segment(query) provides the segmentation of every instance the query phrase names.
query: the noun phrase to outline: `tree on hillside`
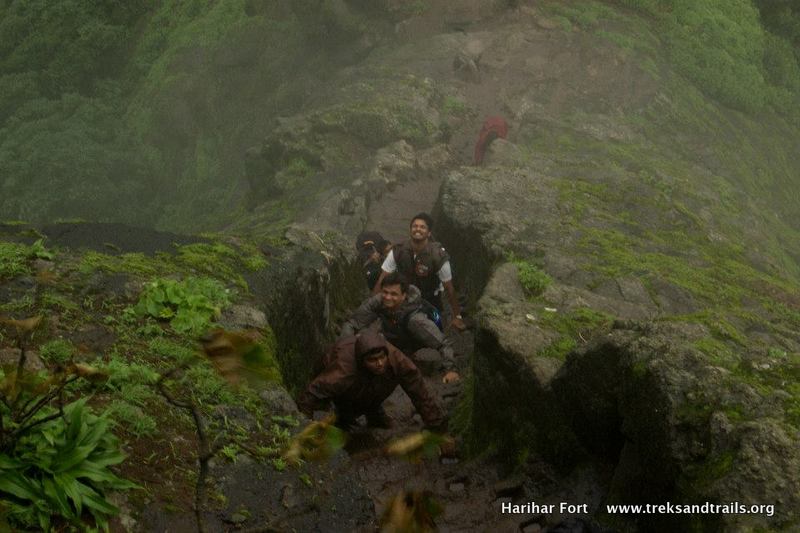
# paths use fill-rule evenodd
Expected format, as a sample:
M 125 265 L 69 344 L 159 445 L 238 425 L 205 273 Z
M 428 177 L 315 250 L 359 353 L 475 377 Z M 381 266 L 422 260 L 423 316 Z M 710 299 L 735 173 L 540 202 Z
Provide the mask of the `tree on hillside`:
M 760 12 L 762 21 L 765 27 L 772 32 L 787 39 L 793 46 L 796 54 L 800 57 L 800 4 L 795 0 L 754 0 L 754 3 Z

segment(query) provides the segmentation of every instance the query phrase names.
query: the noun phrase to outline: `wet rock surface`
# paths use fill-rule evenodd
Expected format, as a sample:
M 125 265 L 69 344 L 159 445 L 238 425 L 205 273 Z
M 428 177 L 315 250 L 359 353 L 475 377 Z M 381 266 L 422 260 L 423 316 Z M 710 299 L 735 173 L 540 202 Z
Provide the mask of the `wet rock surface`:
M 113 255 L 121 253 L 143 253 L 151 255 L 157 252 L 174 252 L 176 245 L 208 242 L 200 237 L 182 235 L 145 228 L 138 228 L 116 223 L 102 223 L 82 222 L 80 223 L 64 223 L 51 225 L 41 228 L 41 233 L 48 238 L 48 245 L 62 246 L 77 249 L 90 249 Z

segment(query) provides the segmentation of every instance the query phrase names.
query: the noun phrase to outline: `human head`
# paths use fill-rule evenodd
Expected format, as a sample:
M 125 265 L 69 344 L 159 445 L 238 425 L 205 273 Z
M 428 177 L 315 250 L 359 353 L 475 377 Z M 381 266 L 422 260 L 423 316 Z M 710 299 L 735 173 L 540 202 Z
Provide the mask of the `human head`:
M 413 241 L 422 241 L 426 240 L 430 237 L 433 227 L 433 219 L 429 214 L 422 212 L 413 217 L 410 224 L 410 234 Z
M 381 284 L 382 305 L 385 309 L 394 310 L 404 303 L 408 290 L 408 282 L 403 275 L 396 271 L 384 277 Z
M 388 348 L 384 337 L 379 333 L 367 330 L 360 334 L 356 341 L 355 350 L 357 358 L 366 370 L 375 375 L 380 375 L 386 372 L 388 360 Z
M 392 245 L 391 241 L 387 240 L 381 240 L 376 246 L 377 251 L 384 257 L 388 255 L 389 251 L 392 249 Z

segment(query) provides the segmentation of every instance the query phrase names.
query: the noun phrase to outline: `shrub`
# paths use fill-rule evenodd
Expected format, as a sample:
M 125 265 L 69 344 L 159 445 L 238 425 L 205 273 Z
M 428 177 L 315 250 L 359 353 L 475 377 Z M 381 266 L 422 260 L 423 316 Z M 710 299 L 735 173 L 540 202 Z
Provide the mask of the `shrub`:
M 463 116 L 469 113 L 469 108 L 466 102 L 459 98 L 452 96 L 445 96 L 442 106 L 442 113 L 446 115 L 457 116 Z
M 553 280 L 548 274 L 532 263 L 522 260 L 517 260 L 513 262 L 517 267 L 519 279 L 527 296 L 531 297 L 540 296 Z
M 47 342 L 40 347 L 40 355 L 42 359 L 50 363 L 63 364 L 67 362 L 75 355 L 76 351 L 75 347 L 68 341 L 61 339 L 56 339 Z
M 213 279 L 189 277 L 182 281 L 159 279 L 152 282 L 145 288 L 137 304 L 133 309 L 137 316 L 150 316 L 160 319 L 167 319 L 176 332 L 197 335 L 208 329 L 213 318 L 218 315 L 224 305 L 229 304 L 229 291 L 219 282 Z
M 136 485 L 115 475 L 107 467 L 123 462 L 124 456 L 120 449 L 118 439 L 112 434 L 110 421 L 104 416 L 94 416 L 85 405 L 85 398 L 65 406 L 64 417 L 49 418 L 57 412 L 53 408 L 41 409 L 36 418 L 46 421 L 34 426 L 11 447 L 7 447 L 0 451 L 0 492 L 6 502 L 9 518 L 26 527 L 38 527 L 46 531 L 51 530 L 52 517 L 57 514 L 76 526 L 82 524 L 84 511 L 88 511 L 99 528 L 107 529 L 108 517 L 118 513 L 118 509 L 104 498 L 104 494 L 110 490 L 136 488 Z M 8 427 L 12 422 L 8 413 L 2 412 L 4 427 Z

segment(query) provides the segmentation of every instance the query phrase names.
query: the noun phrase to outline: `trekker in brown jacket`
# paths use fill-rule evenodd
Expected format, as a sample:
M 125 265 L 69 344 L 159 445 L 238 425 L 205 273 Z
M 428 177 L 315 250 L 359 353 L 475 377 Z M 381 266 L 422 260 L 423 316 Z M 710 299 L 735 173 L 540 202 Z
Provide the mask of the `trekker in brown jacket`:
M 387 342 L 381 333 L 366 331 L 359 335 L 342 338 L 336 344 L 326 363 L 326 369 L 312 381 L 298 399 L 298 409 L 310 418 L 315 410 L 326 410 L 332 401 L 337 415 L 337 425 L 346 429 L 353 425 L 360 414 L 366 415 L 368 425 L 376 427 L 391 427 L 391 420 L 385 413 L 381 404 L 399 384 L 409 397 L 422 418 L 427 428 L 440 431 L 447 429 L 445 417 L 423 380 L 421 373 L 411 360 L 399 350 Z

